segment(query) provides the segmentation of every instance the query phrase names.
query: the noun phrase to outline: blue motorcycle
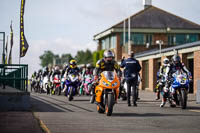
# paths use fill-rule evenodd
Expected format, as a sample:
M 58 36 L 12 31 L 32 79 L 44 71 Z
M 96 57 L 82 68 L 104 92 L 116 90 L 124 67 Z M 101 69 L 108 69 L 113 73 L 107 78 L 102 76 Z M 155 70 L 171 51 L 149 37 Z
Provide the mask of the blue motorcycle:
M 75 96 L 76 95 L 78 91 L 77 90 L 80 85 L 79 77 L 78 74 L 74 74 L 76 73 L 72 74 L 69 74 L 69 75 L 65 83 L 67 87 L 67 89 L 65 93 L 67 94 L 64 94 L 68 97 L 68 101 L 69 101 L 73 100 L 73 96 Z
M 187 75 L 187 74 L 180 70 L 177 71 L 172 75 L 173 79 L 172 85 L 171 86 L 170 91 L 174 97 L 176 102 L 179 106 L 180 103 L 182 109 L 185 109 L 187 105 L 187 96 L 189 89 L 189 83 L 190 81 Z

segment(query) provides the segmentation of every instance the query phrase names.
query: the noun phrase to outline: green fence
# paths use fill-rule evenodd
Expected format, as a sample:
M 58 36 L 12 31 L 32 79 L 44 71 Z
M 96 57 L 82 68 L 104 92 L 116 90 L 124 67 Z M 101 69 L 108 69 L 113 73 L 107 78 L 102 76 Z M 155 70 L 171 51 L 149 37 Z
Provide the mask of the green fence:
M 6 65 L 0 64 L 0 83 L 3 87 L 4 85 L 9 86 L 10 86 L 19 90 L 27 92 L 28 88 L 28 65 L 21 64 L 21 65 L 16 64 Z

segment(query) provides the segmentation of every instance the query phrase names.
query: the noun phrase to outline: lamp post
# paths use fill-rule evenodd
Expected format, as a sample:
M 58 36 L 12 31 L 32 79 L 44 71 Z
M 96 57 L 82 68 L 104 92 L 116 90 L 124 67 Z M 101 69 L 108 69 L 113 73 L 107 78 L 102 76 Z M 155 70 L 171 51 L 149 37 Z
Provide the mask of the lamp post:
M 162 49 L 163 41 L 161 40 L 157 40 L 156 43 L 157 44 L 159 45 L 160 53 L 160 58 L 161 56 Z
M 2 53 L 3 60 L 2 65 L 3 63 L 3 77 L 5 77 L 5 32 L 0 32 L 0 34 L 3 34 L 3 55 Z M 5 89 L 5 84 L 3 80 L 3 89 Z

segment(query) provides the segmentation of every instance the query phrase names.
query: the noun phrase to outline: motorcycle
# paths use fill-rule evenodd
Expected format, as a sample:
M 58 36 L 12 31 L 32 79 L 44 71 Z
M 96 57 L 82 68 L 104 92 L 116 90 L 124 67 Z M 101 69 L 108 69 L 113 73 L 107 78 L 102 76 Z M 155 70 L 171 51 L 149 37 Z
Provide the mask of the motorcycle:
M 100 113 L 104 113 L 105 111 L 107 116 L 111 116 L 113 111 L 113 107 L 117 100 L 119 93 L 119 89 L 120 83 L 116 73 L 115 73 L 111 71 L 105 71 L 101 73 L 101 78 L 98 85 L 96 86 L 95 90 L 96 98 L 97 103 L 98 101 L 97 107 L 97 111 Z
M 61 81 L 59 75 L 55 75 L 53 81 L 54 88 L 52 92 L 52 94 L 60 95 L 61 93 Z
M 83 89 L 86 95 L 89 95 L 90 93 L 90 92 L 92 85 L 93 79 L 92 75 L 88 75 L 85 77 L 84 88 Z
M 32 77 L 31 80 L 31 93 L 33 88 L 34 92 L 36 90 L 35 85 L 36 87 L 36 79 Z
M 185 73 L 180 70 L 177 71 L 172 75 L 173 79 L 172 86 L 171 84 L 170 90 L 171 94 L 174 98 L 174 99 L 179 106 L 179 102 L 180 104 L 182 109 L 185 109 L 187 105 L 187 96 L 189 89 L 189 82 L 190 82 L 188 77 L 186 73 Z
M 42 87 L 45 93 L 46 91 L 47 95 L 49 90 L 47 89 L 49 89 L 48 86 L 48 79 L 49 81 L 48 76 L 45 76 L 43 80 L 42 85 L 44 87 Z
M 65 92 L 66 94 L 67 97 L 68 95 L 68 101 L 74 100 L 73 99 L 73 95 L 74 97 L 77 93 L 77 90 L 80 84 L 79 78 L 78 74 L 69 74 L 68 78 L 65 83 L 66 83 L 67 89 Z

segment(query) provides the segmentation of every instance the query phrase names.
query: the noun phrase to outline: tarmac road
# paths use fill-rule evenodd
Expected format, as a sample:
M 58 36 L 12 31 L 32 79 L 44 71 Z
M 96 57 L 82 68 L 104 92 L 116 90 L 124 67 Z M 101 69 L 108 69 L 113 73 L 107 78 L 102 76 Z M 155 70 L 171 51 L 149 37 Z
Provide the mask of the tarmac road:
M 139 93 L 141 99 L 138 103 L 138 107 L 128 107 L 126 101 L 118 100 L 118 104 L 115 105 L 112 116 L 109 117 L 104 114 L 99 114 L 96 109 L 96 104 L 89 104 L 89 97 L 83 96 L 75 96 L 73 101 L 69 102 L 65 96 L 51 96 L 44 94 L 31 93 L 31 101 L 35 114 L 44 124 L 48 131 L 52 133 L 128 133 L 132 132 L 137 133 L 158 133 L 156 132 L 165 133 L 190 133 L 188 132 L 196 133 L 200 133 L 200 105 L 196 104 L 194 99 L 194 95 L 189 96 L 188 107 L 186 110 L 183 110 L 178 107 L 174 108 L 170 108 L 168 104 L 163 108 L 159 107 L 161 101 L 155 101 L 155 93 L 143 91 Z

